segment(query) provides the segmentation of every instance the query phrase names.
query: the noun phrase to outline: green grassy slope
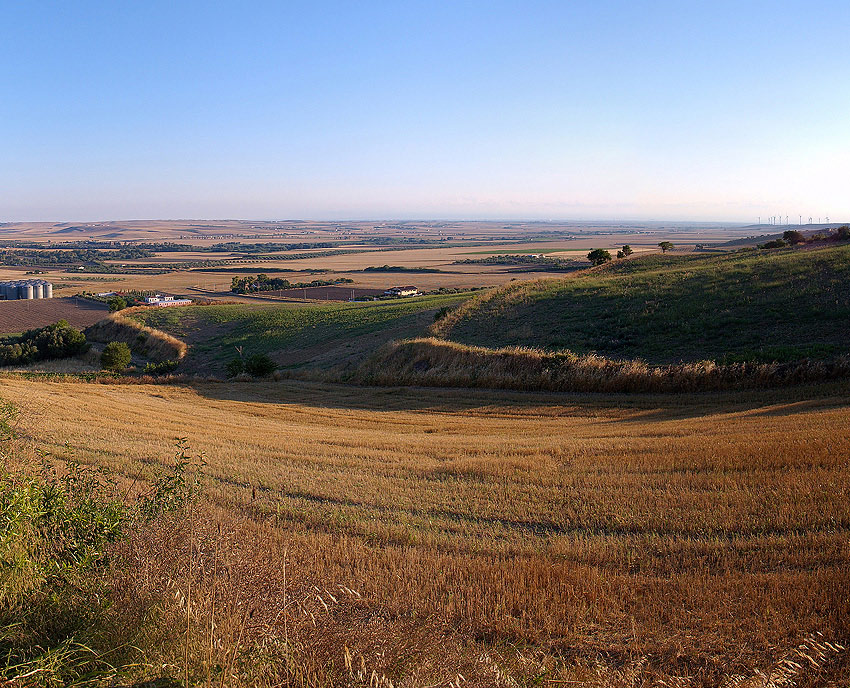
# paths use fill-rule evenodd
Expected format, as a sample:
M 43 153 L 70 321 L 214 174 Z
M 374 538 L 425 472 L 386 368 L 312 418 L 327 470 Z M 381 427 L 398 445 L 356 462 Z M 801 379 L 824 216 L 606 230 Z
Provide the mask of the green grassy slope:
M 469 294 L 451 294 L 376 302 L 308 305 L 276 304 L 235 304 L 173 308 L 137 312 L 131 316 L 186 341 L 190 347 L 184 366 L 188 371 L 220 373 L 226 362 L 237 355 L 236 347 L 242 346 L 245 357 L 255 353 L 269 353 L 283 368 L 298 368 L 317 366 L 328 367 L 354 364 L 388 341 L 422 334 L 433 321 L 433 313 L 441 307 L 454 305 L 469 298 Z
M 778 361 L 807 357 L 824 358 L 850 350 L 850 246 L 843 245 L 811 250 L 794 249 L 714 255 L 669 256 L 656 255 L 614 263 L 565 278 L 518 283 L 483 294 L 460 307 L 436 327 L 437 335 L 461 343 L 495 347 L 515 345 L 552 350 L 568 349 L 578 353 L 594 352 L 611 357 L 641 358 L 658 363 L 707 359 Z

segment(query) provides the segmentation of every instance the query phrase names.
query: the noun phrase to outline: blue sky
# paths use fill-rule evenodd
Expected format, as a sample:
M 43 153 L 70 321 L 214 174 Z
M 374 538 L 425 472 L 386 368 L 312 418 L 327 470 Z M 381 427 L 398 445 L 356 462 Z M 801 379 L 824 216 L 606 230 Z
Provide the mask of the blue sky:
M 543 1 L 349 2 L 157 2 L 0 0 L 0 221 L 156 218 L 454 218 L 754 220 L 777 214 L 850 219 L 850 53 L 847 49 L 849 2 L 695 2 Z

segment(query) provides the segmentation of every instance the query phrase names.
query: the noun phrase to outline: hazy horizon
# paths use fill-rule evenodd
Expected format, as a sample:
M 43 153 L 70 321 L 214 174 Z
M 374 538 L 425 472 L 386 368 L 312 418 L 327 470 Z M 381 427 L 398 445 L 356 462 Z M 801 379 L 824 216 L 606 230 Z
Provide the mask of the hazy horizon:
M 345 2 L 216 4 L 155 1 L 138 6 L 85 0 L 67 6 L 41 2 L 8 4 L 0 13 L 3 104 L 4 164 L 0 170 L 0 221 L 98 222 L 74 218 L 234 218 L 313 217 L 327 220 L 425 218 L 453 220 L 730 222 L 748 224 L 777 215 L 796 220 L 850 217 L 846 180 L 850 175 L 850 80 L 842 53 L 850 6 L 843 2 L 714 3 L 695 7 L 669 1 L 640 6 L 625 2 L 464 2 L 451 4 L 370 2 L 354 6 Z

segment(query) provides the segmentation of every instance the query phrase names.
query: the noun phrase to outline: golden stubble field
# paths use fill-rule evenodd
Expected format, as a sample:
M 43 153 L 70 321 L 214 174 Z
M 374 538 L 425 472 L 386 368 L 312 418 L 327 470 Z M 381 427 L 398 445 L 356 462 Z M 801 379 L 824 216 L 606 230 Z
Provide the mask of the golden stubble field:
M 361 388 L 301 383 L 199 383 L 190 386 L 101 384 L 35 381 L 7 375 L 0 380 L 0 394 L 23 408 L 23 426 L 37 443 L 57 454 L 111 469 L 129 480 L 149 478 L 180 436 L 206 457 L 207 495 L 223 523 L 251 522 L 254 535 L 255 574 L 267 581 L 289 565 L 289 577 L 322 593 L 309 612 L 321 633 L 324 662 L 339 664 L 346 646 L 395 680 L 414 664 L 430 676 L 458 670 L 474 685 L 491 685 L 480 652 L 514 656 L 516 676 L 543 667 L 554 680 L 572 680 L 594 666 L 619 677 L 676 676 L 682 685 L 718 685 L 723 677 L 767 672 L 810 634 L 846 644 L 850 636 L 850 396 L 846 385 L 764 392 L 692 395 L 543 395 L 488 391 Z M 845 652 L 797 685 L 828 685 L 816 682 L 848 666 Z M 282 619 L 285 602 L 267 593 L 262 606 L 269 618 Z M 424 637 L 440 638 L 440 662 L 425 649 Z M 350 602 L 320 590 L 357 590 Z

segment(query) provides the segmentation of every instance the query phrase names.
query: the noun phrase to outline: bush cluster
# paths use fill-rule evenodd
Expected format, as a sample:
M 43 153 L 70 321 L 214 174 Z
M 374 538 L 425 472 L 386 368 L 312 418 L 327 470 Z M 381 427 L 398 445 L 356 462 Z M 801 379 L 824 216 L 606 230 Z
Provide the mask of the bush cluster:
M 125 342 L 113 341 L 106 345 L 101 355 L 101 367 L 106 370 L 119 371 L 127 368 L 130 364 L 132 356 L 130 348 Z
M 272 374 L 277 368 L 277 364 L 266 354 L 259 353 L 251 356 L 244 360 L 241 358 L 235 358 L 228 362 L 226 368 L 228 377 L 235 377 L 243 372 L 255 377 L 266 377 Z
M 89 346 L 83 333 L 79 330 L 70 326 L 66 320 L 61 320 L 55 324 L 27 331 L 18 337 L 11 337 L 0 340 L 0 366 L 27 364 L 41 360 L 66 358 L 84 352 Z

